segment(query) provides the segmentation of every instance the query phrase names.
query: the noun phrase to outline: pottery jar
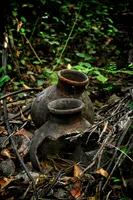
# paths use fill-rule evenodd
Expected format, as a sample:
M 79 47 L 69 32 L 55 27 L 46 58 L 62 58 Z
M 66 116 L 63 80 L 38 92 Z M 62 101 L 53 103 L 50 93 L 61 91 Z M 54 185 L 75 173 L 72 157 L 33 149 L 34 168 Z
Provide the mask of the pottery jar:
M 33 121 L 37 128 L 38 128 L 44 124 L 48 119 L 49 118 L 48 103 L 54 100 L 62 98 L 74 98 L 81 99 L 84 103 L 85 104 L 84 108 L 82 112 L 84 118 L 88 120 L 92 124 L 94 120 L 94 115 L 93 106 L 89 96 L 89 94 L 85 87 L 86 87 L 89 82 L 88 77 L 88 76 L 83 73 L 80 72 L 75 70 L 70 70 L 66 69 L 58 72 L 58 81 L 57 85 L 53 85 L 48 87 L 36 96 L 33 102 L 31 109 L 31 116 Z
M 91 125 L 89 122 L 82 117 L 82 112 L 84 105 L 84 103 L 80 100 L 72 98 L 63 98 L 61 99 L 55 100 L 49 103 L 48 105 L 48 109 L 50 113 L 50 117 L 48 121 L 38 129 L 36 130 L 34 135 L 31 141 L 30 150 L 30 156 L 33 167 L 37 169 L 37 170 L 41 170 L 39 159 L 39 157 L 43 159 L 52 154 L 56 155 L 58 153 L 63 151 L 60 150 L 61 146 L 65 144 L 62 139 L 59 143 L 59 139 L 63 136 L 69 136 L 72 134 L 77 134 L 81 133 L 89 128 Z M 37 151 L 39 147 L 40 151 Z

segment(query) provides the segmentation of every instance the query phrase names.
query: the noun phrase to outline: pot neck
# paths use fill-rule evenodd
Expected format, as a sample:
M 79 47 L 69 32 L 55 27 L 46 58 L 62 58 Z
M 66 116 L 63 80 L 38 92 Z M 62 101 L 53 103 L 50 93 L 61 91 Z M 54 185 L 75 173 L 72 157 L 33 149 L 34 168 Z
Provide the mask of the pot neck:
M 66 124 L 67 125 L 77 123 L 82 119 L 82 115 L 81 112 L 77 112 L 79 113 L 66 114 L 68 115 L 64 114 L 55 114 L 51 113 L 50 117 L 50 121 L 53 122 L 57 123 L 63 125 L 61 124 Z
M 79 95 L 83 93 L 85 89 L 85 86 L 75 86 L 71 84 L 68 84 L 60 80 L 58 80 L 57 88 L 63 92 L 65 92 L 73 95 L 74 94 L 78 94 Z

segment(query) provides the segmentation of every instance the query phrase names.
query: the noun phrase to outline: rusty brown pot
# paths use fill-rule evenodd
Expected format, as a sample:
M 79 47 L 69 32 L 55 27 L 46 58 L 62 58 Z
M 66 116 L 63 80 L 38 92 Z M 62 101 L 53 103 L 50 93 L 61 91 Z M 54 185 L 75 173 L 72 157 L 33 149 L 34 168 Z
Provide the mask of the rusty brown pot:
M 93 106 L 88 94 L 88 93 L 85 89 L 85 88 L 89 81 L 87 76 L 85 74 L 75 70 L 70 70 L 67 69 L 59 71 L 58 76 L 58 81 L 57 85 L 53 85 L 43 90 L 34 100 L 32 105 L 31 112 L 32 119 L 37 128 L 41 127 L 48 119 L 49 118 L 48 103 L 54 100 L 62 98 L 75 98 L 80 99 L 84 102 L 85 106 L 83 110 L 83 114 L 86 119 L 91 123 L 93 123 L 94 119 L 94 115 Z
M 61 99 L 55 100 L 51 102 L 48 104 L 48 108 L 50 112 L 50 119 L 36 131 L 32 139 L 31 143 L 30 152 L 30 156 L 33 167 L 37 169 L 37 170 L 41 170 L 41 168 L 39 162 L 38 155 L 41 155 L 41 158 L 43 158 L 50 154 L 51 150 L 52 154 L 58 152 L 59 148 L 62 144 L 59 143 L 59 139 L 63 136 L 73 134 L 80 133 L 84 131 L 90 127 L 91 125 L 89 122 L 82 117 L 82 112 L 84 105 L 84 103 L 80 100 L 69 98 L 63 98 Z M 46 139 L 49 139 L 55 142 L 49 142 L 51 143 L 46 142 Z M 38 149 L 41 144 L 42 148 L 41 146 L 41 152 L 38 152 Z

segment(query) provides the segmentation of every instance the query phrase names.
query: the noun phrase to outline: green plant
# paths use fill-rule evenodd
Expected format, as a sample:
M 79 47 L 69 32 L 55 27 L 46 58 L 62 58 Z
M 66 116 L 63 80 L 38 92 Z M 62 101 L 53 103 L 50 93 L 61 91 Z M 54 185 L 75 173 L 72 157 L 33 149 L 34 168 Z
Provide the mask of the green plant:
M 116 177 L 111 177 L 111 179 L 112 179 L 114 183 L 121 182 L 121 179 L 120 179 Z
M 117 57 L 121 52 L 114 46 L 110 46 L 110 43 L 118 32 L 111 17 L 114 12 L 116 3 L 107 1 L 103 2 L 100 2 L 96 0 L 91 0 L 89 4 L 87 0 L 79 1 L 74 3 L 72 0 L 63 2 L 56 0 L 53 5 L 52 1 L 41 1 L 36 8 L 36 2 L 30 0 L 25 5 L 23 2 L 19 3 L 14 0 L 11 2 L 12 10 L 12 16 L 9 31 L 9 38 L 13 48 L 9 55 L 13 62 L 13 71 L 20 71 L 21 75 L 21 65 L 26 68 L 27 64 L 31 63 L 35 66 L 39 64 L 42 68 L 42 72 L 46 79 L 50 77 L 43 73 L 45 67 L 50 69 L 49 73 L 50 75 L 60 66 L 65 66 L 67 63 L 72 65 L 74 69 L 79 70 L 91 76 L 91 74 L 104 84 L 108 79 L 105 75 L 109 73 L 113 74 L 118 73 L 122 73 L 133 74 L 132 70 L 121 69 L 123 70 L 117 70 L 117 63 L 109 59 L 112 52 L 114 52 Z M 46 53 L 42 56 L 39 55 L 37 49 L 39 45 L 41 49 L 46 45 Z M 101 62 L 101 52 L 103 57 L 107 57 L 106 64 L 97 67 L 97 64 Z M 125 2 L 120 2 L 120 9 L 125 8 Z M 25 8 L 30 13 L 25 12 Z M 130 64 L 129 68 L 133 68 Z
M 0 77 L 1 75 L 0 80 L 0 86 L 1 88 L 4 84 L 10 80 L 10 78 L 7 74 L 3 74 L 3 71 L 5 71 L 5 66 L 2 66 L 0 69 Z

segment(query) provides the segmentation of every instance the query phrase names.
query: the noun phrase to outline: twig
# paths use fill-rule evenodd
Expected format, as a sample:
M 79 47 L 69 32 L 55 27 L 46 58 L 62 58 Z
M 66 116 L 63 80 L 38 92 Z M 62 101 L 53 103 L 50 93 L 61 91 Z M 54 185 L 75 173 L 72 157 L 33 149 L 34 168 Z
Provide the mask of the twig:
M 120 162 L 123 155 L 124 154 L 126 156 L 133 162 L 133 160 L 124 152 L 119 149 L 119 148 L 112 145 L 111 146 L 115 148 L 116 148 L 117 152 L 119 150 L 121 153 L 116 162 L 113 168 L 106 181 L 102 189 L 103 190 L 104 190 L 110 178 L 114 172 L 117 166 L 120 165 L 121 162 Z M 131 124 L 132 123 L 130 119 L 127 123 L 127 127 L 126 125 L 124 132 L 124 137 L 126 133 L 127 133 L 128 129 L 131 125 Z M 108 171 L 109 167 L 108 167 L 106 171 Z
M 42 64 L 42 62 L 38 56 L 36 52 L 32 46 L 30 42 L 26 36 L 27 35 L 23 35 L 30 47 L 36 57 L 41 64 Z
M 21 93 L 28 91 L 32 91 L 41 90 L 37 88 L 28 88 L 30 89 L 25 89 L 12 92 L 13 93 L 6 94 L 1 97 L 0 96 L 0 100 L 7 98 L 7 97 L 15 95 Z
M 7 118 L 8 120 L 9 121 L 18 117 L 22 114 L 24 114 L 24 113 L 29 111 L 31 108 L 31 104 L 28 104 L 22 111 L 9 118 Z M 3 120 L 1 123 L 0 121 L 0 125 L 1 125 L 5 122 Z M 6 105 L 6 107 L 7 107 L 7 106 Z
M 77 134 L 73 136 L 69 136 L 65 138 L 71 141 L 75 140 L 79 137 L 81 137 L 85 134 L 93 130 L 102 124 L 103 122 L 108 120 L 112 118 L 116 115 L 122 112 L 123 111 L 125 110 L 123 109 L 124 110 L 119 111 L 112 116 L 112 115 L 104 119 L 99 122 L 98 122 L 90 127 L 91 128 L 87 129 L 81 133 Z M 132 113 L 133 111 L 133 110 L 131 111 L 129 112 Z
M 41 197 L 47 196 L 47 195 L 50 191 L 56 184 L 58 181 L 58 180 L 60 177 L 62 173 L 62 170 L 60 170 L 57 174 L 52 183 L 47 189 L 44 193 L 44 191 L 42 191 Z
M 37 190 L 36 189 L 36 185 L 34 180 L 23 161 L 19 153 L 18 152 L 14 139 L 12 135 L 12 133 L 8 119 L 7 108 L 6 104 L 6 100 L 4 98 L 3 103 L 3 109 L 5 121 L 8 134 L 9 134 L 12 145 L 18 158 L 26 173 L 29 178 L 32 182 L 33 190 L 35 199 L 38 200 Z M 7 48 L 8 46 L 7 35 L 5 32 L 5 36 L 4 47 L 5 47 L 2 52 L 2 66 L 7 66 Z M 4 85 L 3 93 L 4 97 L 6 94 L 6 90 Z M 6 74 L 6 70 L 2 73 Z
M 78 13 L 75 18 L 75 20 L 72 27 L 67 39 L 61 53 L 57 63 L 54 67 L 54 69 L 57 67 L 60 62 L 60 61 L 65 50 L 69 41 L 74 29 L 76 24 L 81 10 L 84 0 L 81 2 L 81 6 Z
M 28 104 L 32 102 L 33 102 L 33 98 L 28 98 L 30 99 L 20 100 L 15 102 L 9 103 L 7 104 L 7 108 L 13 107 L 14 106 L 20 105 L 24 104 L 22 105 L 27 104 Z

